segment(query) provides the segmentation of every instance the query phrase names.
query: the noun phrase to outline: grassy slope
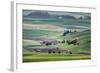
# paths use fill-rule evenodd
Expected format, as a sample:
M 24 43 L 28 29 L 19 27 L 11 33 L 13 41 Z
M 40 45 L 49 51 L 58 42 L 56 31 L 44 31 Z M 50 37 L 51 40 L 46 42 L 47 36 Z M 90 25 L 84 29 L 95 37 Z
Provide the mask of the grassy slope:
M 28 46 L 31 45 L 33 45 L 34 48 L 34 46 L 36 47 L 50 47 L 48 48 L 57 47 L 67 49 L 68 49 L 75 53 L 85 52 L 86 53 L 90 53 L 90 31 L 86 31 L 79 33 L 73 34 L 69 34 L 65 36 L 61 36 L 61 34 L 60 33 L 47 30 L 27 30 L 25 29 L 23 34 L 26 38 L 27 35 L 29 38 L 32 37 L 40 37 L 40 36 L 48 38 L 60 40 L 65 39 L 71 40 L 77 38 L 78 38 L 80 43 L 79 47 L 78 45 L 73 45 L 61 44 L 46 46 L 42 46 L 39 44 L 39 42 L 33 40 L 29 41 L 26 40 L 25 42 L 25 39 L 23 43 L 25 47 L 27 44 Z M 77 60 L 86 59 L 90 59 L 90 55 L 76 54 L 69 55 L 63 54 L 53 54 L 41 53 L 37 53 L 29 52 L 29 50 L 24 48 L 23 59 L 24 62 L 32 62 L 47 61 L 56 61 L 60 60 L 58 61 L 63 60 Z M 89 27 L 90 26 L 86 24 L 88 23 L 83 22 L 85 23 L 81 23 L 81 21 L 77 22 L 74 19 L 73 21 L 71 20 L 67 21 L 69 20 L 63 21 L 65 22 L 60 21 L 56 20 L 58 21 L 48 20 L 40 21 L 34 20 L 36 21 L 32 20 L 33 21 L 28 20 L 30 21 L 24 21 L 24 23 L 30 23 L 34 24 L 34 23 L 38 25 L 39 24 L 46 24 L 46 23 L 59 26 L 65 28 L 77 28 L 75 27 L 70 26 L 70 25 L 80 25 Z M 36 45 L 40 45 L 40 46 L 36 46 Z M 67 25 L 65 24 L 69 24 Z M 69 25 L 69 26 L 69 27 L 67 26 Z
M 52 38 L 58 40 L 64 40 L 62 39 L 71 40 L 76 38 L 80 39 L 79 40 L 80 45 L 75 45 L 61 44 L 47 46 L 43 46 L 45 47 L 54 48 L 52 47 L 57 47 L 71 50 L 74 52 L 87 52 L 85 51 L 89 52 L 90 50 L 90 39 L 91 39 L 90 35 L 90 31 L 85 31 L 80 33 L 70 34 L 66 35 L 68 36 L 63 36 L 59 35 L 59 33 L 47 31 L 46 30 L 44 31 L 45 30 L 40 30 L 36 31 L 32 30 L 33 31 L 30 31 L 26 33 L 27 35 L 33 33 L 35 34 L 31 34 L 37 36 L 38 33 L 39 35 L 38 36 L 42 35 L 43 37 L 47 37 Z M 26 43 L 24 39 L 24 42 L 23 42 L 25 46 L 29 45 L 33 45 L 34 48 L 34 46 L 37 47 L 44 47 L 41 45 L 40 44 L 38 41 L 30 40 L 32 41 L 26 41 Z M 38 46 L 39 44 L 41 46 Z M 37 46 L 35 46 L 36 44 Z
M 40 30 L 42 29 L 38 30 L 34 29 L 33 30 L 25 29 L 23 31 L 23 36 L 31 36 L 35 37 L 47 35 L 52 35 L 50 36 L 54 35 L 59 34 L 58 32 L 46 30 Z
M 77 25 L 81 26 L 90 27 L 90 23 L 89 20 L 77 20 L 73 19 L 75 20 L 71 19 L 67 19 L 59 20 L 58 19 L 54 20 L 36 20 L 32 19 L 34 20 L 24 20 L 23 23 L 36 24 L 48 24 L 46 23 L 59 26 L 65 28 L 70 28 L 71 30 L 72 26 L 70 27 L 67 26 L 74 25 L 75 25 L 79 26 Z M 73 28 L 75 28 L 74 26 Z
M 91 43 L 90 41 L 91 39 L 91 38 L 90 34 L 91 36 L 90 31 L 85 31 L 83 32 L 82 32 L 74 34 L 68 35 L 64 37 L 61 36 L 60 38 L 67 39 L 67 40 L 71 40 L 77 38 L 78 38 L 80 44 L 75 46 L 76 45 L 69 45 L 69 46 L 65 44 L 59 46 L 62 46 L 71 50 L 74 52 L 86 52 L 90 53 L 91 48 L 90 50 L 91 46 L 90 48 Z

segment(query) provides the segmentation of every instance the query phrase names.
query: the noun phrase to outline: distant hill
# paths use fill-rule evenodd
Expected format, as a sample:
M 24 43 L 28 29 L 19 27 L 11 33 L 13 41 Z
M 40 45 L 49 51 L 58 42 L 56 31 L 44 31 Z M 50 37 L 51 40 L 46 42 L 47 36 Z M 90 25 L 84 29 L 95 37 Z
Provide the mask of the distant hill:
M 65 19 L 63 18 L 68 19 L 66 18 L 71 19 L 77 19 L 73 16 L 69 15 L 51 15 L 47 12 L 42 12 L 36 11 L 38 12 L 32 12 L 29 14 L 24 16 L 24 18 L 56 18 L 57 19 L 62 18 Z
M 52 18 L 52 16 L 51 16 L 46 12 L 42 12 L 36 11 L 38 12 L 32 12 L 29 14 L 23 17 L 28 18 Z

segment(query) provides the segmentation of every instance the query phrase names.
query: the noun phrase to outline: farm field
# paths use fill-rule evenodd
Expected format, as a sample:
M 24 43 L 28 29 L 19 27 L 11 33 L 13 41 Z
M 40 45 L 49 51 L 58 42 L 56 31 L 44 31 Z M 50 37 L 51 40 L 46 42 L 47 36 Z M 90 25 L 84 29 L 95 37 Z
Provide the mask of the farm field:
M 91 25 L 90 14 L 88 13 L 78 13 L 62 12 L 58 12 L 58 14 L 55 14 L 55 12 L 43 11 L 33 11 L 33 12 L 29 10 L 25 10 L 22 12 L 30 12 L 30 13 L 26 15 L 23 14 L 23 48 L 23 61 L 24 63 L 33 62 L 53 61 L 57 61 L 78 60 L 87 60 L 91 59 Z

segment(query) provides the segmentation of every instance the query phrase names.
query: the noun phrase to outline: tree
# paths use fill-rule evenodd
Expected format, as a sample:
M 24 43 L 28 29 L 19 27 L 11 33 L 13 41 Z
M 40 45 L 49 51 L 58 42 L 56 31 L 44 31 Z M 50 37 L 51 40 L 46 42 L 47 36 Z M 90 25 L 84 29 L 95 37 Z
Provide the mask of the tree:
M 67 31 L 63 31 L 65 32 L 61 35 L 63 36 L 67 36 L 65 35 L 69 33 L 68 29 Z

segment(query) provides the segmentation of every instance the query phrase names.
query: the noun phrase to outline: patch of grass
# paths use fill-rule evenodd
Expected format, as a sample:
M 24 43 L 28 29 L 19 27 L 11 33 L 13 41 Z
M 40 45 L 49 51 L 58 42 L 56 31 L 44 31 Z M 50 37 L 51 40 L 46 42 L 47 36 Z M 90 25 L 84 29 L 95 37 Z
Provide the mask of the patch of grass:
M 23 36 L 32 36 L 36 37 L 41 36 L 48 35 L 51 36 L 49 35 L 60 34 L 58 32 L 46 30 L 37 30 L 33 29 L 31 30 L 27 29 L 23 29 Z
M 25 40 L 24 38 L 23 42 L 23 46 L 34 45 L 40 45 L 40 43 L 34 40 Z
M 23 56 L 23 62 L 36 62 L 49 61 L 58 61 L 71 60 L 81 60 L 90 59 L 91 58 L 90 55 L 76 54 L 55 54 L 41 53 L 24 53 Z

